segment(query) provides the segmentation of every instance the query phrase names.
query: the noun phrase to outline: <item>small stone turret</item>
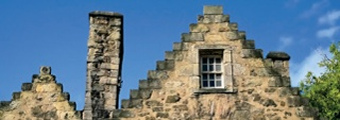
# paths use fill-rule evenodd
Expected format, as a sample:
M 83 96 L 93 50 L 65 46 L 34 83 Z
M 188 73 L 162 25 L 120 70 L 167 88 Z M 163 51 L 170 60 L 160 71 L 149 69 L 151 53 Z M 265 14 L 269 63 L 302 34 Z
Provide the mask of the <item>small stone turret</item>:
M 84 113 L 84 119 L 89 119 L 110 118 L 113 110 L 117 109 L 121 80 L 121 67 L 123 56 L 123 22 L 123 16 L 118 13 L 106 12 L 98 11 L 94 11 L 89 14 L 90 24 L 90 29 L 88 43 L 87 71 L 87 80 L 86 93 Z
M 12 96 L 12 101 L 0 101 L 0 120 L 4 120 L 37 119 L 47 119 L 51 120 L 68 119 L 81 119 L 81 112 L 75 110 L 76 106 L 75 102 L 69 102 L 70 96 L 68 92 L 63 92 L 63 88 L 62 84 L 56 82 L 55 76 L 51 74 L 51 67 L 45 66 L 40 67 L 40 74 L 35 74 L 32 79 L 32 83 L 23 83 L 21 89 L 23 90 L 20 92 L 14 92 Z

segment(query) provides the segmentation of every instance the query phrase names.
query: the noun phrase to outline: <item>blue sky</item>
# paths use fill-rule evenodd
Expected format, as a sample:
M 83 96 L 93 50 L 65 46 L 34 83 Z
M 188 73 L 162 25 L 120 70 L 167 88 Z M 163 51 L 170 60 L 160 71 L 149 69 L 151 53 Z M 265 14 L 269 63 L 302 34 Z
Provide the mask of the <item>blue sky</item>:
M 328 45 L 339 40 L 340 36 L 340 2 L 336 0 L 284 0 L 279 1 L 259 0 L 238 0 L 186 0 L 173 0 L 169 1 L 153 0 L 140 1 L 96 0 L 88 1 L 74 0 L 70 1 L 62 0 L 36 0 L 32 1 L 16 0 L 0 0 L 1 15 L 0 24 L 0 93 L 0 100 L 10 100 L 12 92 L 19 91 L 22 83 L 31 81 L 32 74 L 38 74 L 39 67 L 43 65 L 51 66 L 53 74 L 57 76 L 57 81 L 64 85 L 64 91 L 70 92 L 72 101 L 77 101 L 77 109 L 83 109 L 84 104 L 87 45 L 89 27 L 88 20 L 88 13 L 95 10 L 114 11 L 124 14 L 124 30 L 125 54 L 124 54 L 121 98 L 128 98 L 130 89 L 136 89 L 138 85 L 138 80 L 146 78 L 147 71 L 155 69 L 157 60 L 163 60 L 165 51 L 172 51 L 172 42 L 180 42 L 181 33 L 188 32 L 190 23 L 196 23 L 198 14 L 202 14 L 204 5 L 223 5 L 225 14 L 230 14 L 230 22 L 238 22 L 239 30 L 246 31 L 248 39 L 256 40 L 256 48 L 262 48 L 265 56 L 269 51 L 284 51 L 291 55 L 290 65 L 292 82 L 296 87 L 307 71 L 322 72 L 322 69 L 318 69 L 316 63 L 322 59 L 321 54 L 328 54 Z

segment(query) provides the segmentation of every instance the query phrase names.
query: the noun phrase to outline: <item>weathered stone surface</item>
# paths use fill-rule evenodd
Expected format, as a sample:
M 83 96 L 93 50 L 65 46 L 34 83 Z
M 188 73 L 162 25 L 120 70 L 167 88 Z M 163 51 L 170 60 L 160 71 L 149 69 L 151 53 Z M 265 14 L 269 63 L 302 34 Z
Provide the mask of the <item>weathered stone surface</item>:
M 169 114 L 167 113 L 157 113 L 156 116 L 158 118 L 168 118 L 169 116 Z
M 176 95 L 167 96 L 166 103 L 175 103 L 179 101 L 180 100 L 180 96 L 178 94 Z
M 128 108 L 129 106 L 130 100 L 128 99 L 123 99 L 121 102 L 121 108 Z
M 297 108 L 297 110 L 296 115 L 300 117 L 314 117 L 318 116 L 318 110 L 315 108 L 310 107 L 306 106 L 301 107 Z
M 304 105 L 308 105 L 309 104 L 309 100 L 305 98 L 303 98 L 299 96 L 291 96 L 287 98 L 287 105 L 290 107 L 298 107 Z
M 290 88 L 289 68 L 289 55 L 281 52 L 270 52 L 264 60 L 261 49 L 255 49 L 255 40 L 246 40 L 246 33 L 238 30 L 238 23 L 230 23 L 229 15 L 223 15 L 222 6 L 209 6 L 204 9 L 204 15 L 198 16 L 198 23 L 191 24 L 189 33 L 182 34 L 182 41 L 173 44 L 173 51 L 166 51 L 164 61 L 157 61 L 156 70 L 149 71 L 146 80 L 140 80 L 138 89 L 131 90 L 129 99 L 121 100 L 121 110 L 117 110 L 117 102 L 121 84 L 121 67 L 123 51 L 123 16 L 115 13 L 97 12 L 90 13 L 90 30 L 88 43 L 87 78 L 85 106 L 83 111 L 75 111 L 76 103 L 68 101 L 70 97 L 67 92 L 63 92 L 62 85 L 56 83 L 55 76 L 51 74 L 50 67 L 41 67 L 39 75 L 33 75 L 32 84 L 28 83 L 23 84 L 21 92 L 13 93 L 13 101 L 5 102 L 0 102 L 0 119 L 9 120 L 24 119 L 82 119 L 86 120 L 93 119 L 113 120 L 126 119 L 146 120 L 167 119 L 192 120 L 220 120 L 248 119 L 261 120 L 267 119 L 274 120 L 288 119 L 292 120 L 317 116 L 317 110 L 306 106 L 309 100 L 300 97 L 298 88 Z M 209 74 L 207 78 L 211 87 L 203 87 L 204 74 Z M 205 73 L 203 64 L 215 73 Z M 202 51 L 212 51 L 208 54 L 202 54 Z M 208 61 L 204 62 L 203 57 L 209 57 Z M 213 87 L 217 84 L 221 84 L 221 87 Z M 220 74 L 218 67 L 222 69 Z
M 266 57 L 267 58 L 269 58 L 273 60 L 289 60 L 290 58 L 290 57 L 287 53 L 283 52 L 276 52 L 272 51 L 268 53 Z
M 260 49 L 242 49 L 241 57 L 246 58 L 263 58 L 262 50 Z
M 264 106 L 268 107 L 271 106 L 275 107 L 278 105 L 271 99 L 263 99 L 259 101 L 261 102 L 260 103 Z
M 131 99 L 129 104 L 129 108 L 142 108 L 143 106 L 143 100 L 141 99 Z
M 222 15 L 223 13 L 223 7 L 221 6 L 204 6 L 203 14 L 206 15 Z
M 23 83 L 21 87 L 21 90 L 24 91 L 30 91 L 32 88 L 32 83 Z
M 149 100 L 151 101 L 146 101 L 146 105 L 150 107 L 151 106 L 162 106 L 164 105 L 160 102 L 155 100 Z
M 151 89 L 143 89 L 139 90 L 139 96 L 143 99 L 149 99 L 151 97 L 152 91 Z
M 56 83 L 55 79 L 53 75 L 51 75 L 51 67 L 42 66 L 40 70 L 40 75 L 34 75 L 32 83 L 24 83 L 22 86 L 22 92 L 14 92 L 13 95 L 12 101 L 0 102 L 0 119 L 8 120 L 27 119 L 55 119 L 53 120 L 60 119 L 81 119 L 80 113 L 75 111 L 76 105 L 74 102 L 69 102 L 69 95 L 67 92 L 63 93 L 62 86 L 60 83 Z
M 243 47 L 241 48 L 246 49 L 255 49 L 255 44 L 254 40 L 245 40 L 243 43 Z

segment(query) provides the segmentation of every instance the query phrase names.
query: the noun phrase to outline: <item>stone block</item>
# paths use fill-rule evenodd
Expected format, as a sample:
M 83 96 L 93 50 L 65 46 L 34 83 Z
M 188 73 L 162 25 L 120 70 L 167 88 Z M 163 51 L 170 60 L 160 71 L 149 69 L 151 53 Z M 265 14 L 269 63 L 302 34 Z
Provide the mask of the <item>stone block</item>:
M 291 84 L 290 77 L 282 76 L 281 78 L 282 82 L 282 86 L 285 87 L 291 87 Z
M 130 90 L 130 99 L 139 99 L 140 98 L 139 94 L 139 90 L 135 89 L 134 90 Z
M 246 40 L 246 32 L 244 31 L 238 31 L 239 38 L 243 40 Z
M 182 33 L 181 36 L 181 40 L 184 42 L 190 41 L 190 34 L 188 33 Z
M 0 110 L 4 110 L 6 108 L 10 106 L 11 101 L 0 101 Z
M 162 112 L 163 111 L 163 107 L 161 106 L 155 106 L 157 107 L 153 107 L 152 110 L 154 112 Z
M 255 49 L 255 41 L 253 40 L 246 40 L 243 42 L 242 49 Z
M 156 70 L 165 70 L 166 67 L 165 62 L 166 61 L 157 61 L 156 68 Z
M 171 96 L 167 96 L 166 101 L 166 103 L 175 103 L 179 101 L 180 100 L 180 96 L 178 95 L 169 95 Z
M 161 81 L 159 80 L 148 80 L 149 88 L 152 89 L 159 89 L 163 86 L 161 86 Z
M 64 99 L 68 101 L 70 100 L 70 94 L 68 92 L 64 92 L 61 94 Z
M 263 58 L 263 56 L 262 51 L 263 53 L 262 49 L 242 49 L 241 53 L 241 57 L 246 58 Z
M 204 40 L 204 36 L 203 33 L 190 33 L 190 41 L 203 41 Z
M 150 98 L 152 94 L 152 90 L 150 89 L 140 89 L 139 92 L 139 96 L 143 99 L 149 99 Z
M 291 94 L 296 96 L 300 95 L 300 92 L 299 87 L 294 87 L 290 88 L 291 90 Z
M 23 83 L 21 87 L 21 90 L 24 91 L 28 91 L 32 90 L 32 85 L 33 87 L 32 83 Z
M 133 113 L 130 111 L 126 110 L 122 110 L 119 115 L 119 117 L 126 118 L 131 118 L 135 117 L 134 113 Z
M 271 106 L 275 107 L 278 105 L 271 99 L 261 99 L 260 102 L 263 106 L 267 107 Z
M 175 56 L 175 53 L 171 51 L 166 51 L 165 54 L 165 60 L 174 60 Z
M 227 39 L 232 40 L 238 40 L 239 38 L 238 32 L 234 31 L 227 31 L 229 32 L 225 32 L 225 35 Z
M 157 70 L 172 70 L 174 67 L 174 61 L 172 60 L 169 60 L 165 61 L 157 61 L 156 71 Z
M 202 24 L 190 24 L 190 32 L 195 33 L 200 33 L 200 32 L 204 33 L 209 31 L 209 29 L 206 25 Z
M 188 109 L 187 105 L 183 104 L 184 105 L 174 105 L 173 108 L 174 111 L 183 111 L 181 112 L 185 111 L 188 111 Z
M 148 73 L 148 79 L 151 80 L 149 79 L 154 80 L 158 80 L 156 79 L 160 80 L 163 80 L 168 78 L 167 72 L 162 70 L 149 70 Z
M 283 88 L 279 88 L 279 97 L 284 97 L 291 96 L 291 94 L 292 96 L 291 91 L 289 87 L 281 87 Z
M 300 96 L 291 96 L 287 98 L 287 104 L 289 107 L 293 107 L 306 106 L 309 104 L 309 100 L 305 98 L 303 98 Z
M 13 92 L 12 95 L 12 101 L 20 99 L 21 92 Z
M 122 99 L 121 104 L 121 108 L 128 108 L 129 106 L 130 100 L 128 99 Z
M 61 83 L 57 83 L 57 91 L 62 92 L 63 92 L 63 85 Z
M 167 113 L 157 113 L 156 116 L 158 118 L 168 118 L 169 116 L 169 114 Z
M 273 67 L 277 69 L 283 68 L 284 64 L 283 66 L 283 61 L 281 60 L 274 60 L 273 63 Z
M 231 23 L 229 24 L 230 30 L 234 31 L 238 31 L 238 24 L 236 23 Z
M 143 100 L 141 99 L 131 99 L 129 104 L 129 108 L 142 108 L 143 106 Z
M 149 88 L 149 83 L 148 85 L 149 81 L 145 80 L 139 80 L 139 89 L 145 89 Z
M 277 77 L 271 77 L 268 83 L 268 86 L 271 87 L 282 87 L 282 82 L 280 78 L 281 77 L 275 76 Z
M 221 6 L 204 6 L 203 10 L 204 8 L 203 13 L 205 15 L 222 15 L 223 13 L 223 7 Z
M 71 108 L 73 108 L 73 110 L 76 110 L 76 102 L 71 101 L 69 102 L 68 102 Z
M 300 117 L 314 117 L 318 116 L 318 110 L 315 108 L 307 106 L 303 106 L 298 108 L 297 107 L 296 115 Z
M 173 45 L 173 50 L 176 51 L 182 50 L 182 43 L 180 42 L 174 42 Z
M 230 16 L 228 15 L 222 15 L 221 23 L 222 22 L 230 22 Z
M 146 105 L 149 107 L 158 106 L 163 106 L 163 103 L 160 102 L 156 100 L 148 100 L 150 101 L 146 101 Z
M 287 53 L 283 52 L 270 51 L 267 55 L 266 58 L 272 59 L 273 61 L 278 60 L 289 60 L 290 58 L 290 57 Z

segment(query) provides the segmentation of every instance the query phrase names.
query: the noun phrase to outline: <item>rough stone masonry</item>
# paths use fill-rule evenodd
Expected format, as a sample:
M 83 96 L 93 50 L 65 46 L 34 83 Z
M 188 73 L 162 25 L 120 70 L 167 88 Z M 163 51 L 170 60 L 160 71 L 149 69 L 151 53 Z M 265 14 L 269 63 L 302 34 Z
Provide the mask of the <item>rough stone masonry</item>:
M 261 49 L 255 48 L 255 40 L 248 40 L 244 31 L 239 31 L 237 23 L 230 22 L 230 16 L 223 14 L 223 6 L 204 6 L 203 15 L 198 16 L 197 23 L 189 24 L 189 33 L 183 33 L 181 41 L 173 43 L 173 51 L 165 51 L 165 59 L 156 62 L 156 68 L 147 72 L 147 78 L 139 80 L 139 87 L 130 91 L 130 98 L 121 101 L 121 110 L 117 106 L 121 80 L 121 67 L 123 55 L 123 15 L 116 13 L 95 11 L 90 13 L 90 28 L 88 44 L 87 73 L 85 107 L 83 111 L 75 111 L 74 102 L 68 102 L 69 94 L 62 92 L 61 84 L 55 84 L 55 78 L 51 73 L 49 67 L 42 67 L 39 75 L 34 75 L 32 83 L 23 83 L 22 92 L 15 92 L 11 101 L 0 101 L 0 120 L 15 119 L 74 119 L 95 120 L 99 119 L 126 120 L 247 120 L 293 120 L 300 119 L 309 120 L 318 119 L 318 110 L 308 106 L 308 99 L 302 98 L 297 87 L 291 87 L 289 73 L 289 55 L 283 52 L 269 52 L 264 59 Z
M 90 29 L 88 43 L 87 69 L 86 94 L 85 99 L 84 118 L 88 119 L 93 118 L 93 119 L 104 118 L 112 118 L 112 111 L 117 108 L 118 104 L 118 100 L 121 81 L 121 67 L 123 56 L 123 33 L 122 33 L 123 17 L 121 14 L 108 12 L 94 11 L 89 14 L 90 24 Z

